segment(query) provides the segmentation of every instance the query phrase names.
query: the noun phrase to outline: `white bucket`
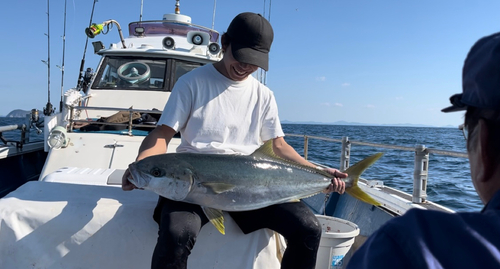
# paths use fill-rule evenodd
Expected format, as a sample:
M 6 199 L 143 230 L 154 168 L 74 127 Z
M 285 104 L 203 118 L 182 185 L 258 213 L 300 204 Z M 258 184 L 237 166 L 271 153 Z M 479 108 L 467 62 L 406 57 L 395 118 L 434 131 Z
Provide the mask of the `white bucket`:
M 322 227 L 323 232 L 321 238 L 317 256 L 317 261 L 315 269 L 332 269 L 343 268 L 344 262 L 344 258 L 348 258 L 346 255 L 354 242 L 354 238 L 358 235 L 360 231 L 357 225 L 349 221 L 329 216 L 320 215 L 316 215 Z

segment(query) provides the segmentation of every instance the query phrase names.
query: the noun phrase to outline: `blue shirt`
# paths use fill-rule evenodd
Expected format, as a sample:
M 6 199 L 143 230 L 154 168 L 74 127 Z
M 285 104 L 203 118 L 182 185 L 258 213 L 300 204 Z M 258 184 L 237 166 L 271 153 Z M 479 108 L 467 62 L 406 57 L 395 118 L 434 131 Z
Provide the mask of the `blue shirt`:
M 414 268 L 418 269 L 431 268 L 500 268 L 500 190 L 494 196 L 481 212 L 473 213 L 449 213 L 430 210 L 411 209 L 402 216 L 390 220 L 368 238 L 361 248 L 356 251 L 348 263 L 347 269 L 360 268 Z

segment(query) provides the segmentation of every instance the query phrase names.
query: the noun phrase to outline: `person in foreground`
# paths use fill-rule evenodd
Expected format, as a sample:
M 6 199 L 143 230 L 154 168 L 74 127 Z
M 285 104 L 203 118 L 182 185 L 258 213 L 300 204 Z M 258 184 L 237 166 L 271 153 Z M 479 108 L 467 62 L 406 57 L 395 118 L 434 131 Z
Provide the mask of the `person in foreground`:
M 178 131 L 181 135 L 181 142 L 176 151 L 212 154 L 251 154 L 266 141 L 273 139 L 273 152 L 282 158 L 312 167 L 316 166 L 303 158 L 290 146 L 286 143 L 279 119 L 277 105 L 272 91 L 250 75 L 260 67 L 268 71 L 268 55 L 274 35 L 271 25 L 262 15 L 246 12 L 235 17 L 221 38 L 221 42 L 224 53 L 223 59 L 219 62 L 200 67 L 184 75 L 177 81 L 156 128 L 145 138 L 139 150 L 137 161 L 153 155 L 166 153 L 169 142 Z M 252 211 L 230 212 L 231 216 L 245 234 L 264 228 L 269 228 L 283 235 L 288 240 L 287 248 L 282 261 L 282 268 L 314 269 L 321 232 L 321 226 L 311 210 L 303 202 L 279 204 Z M 153 217 L 159 225 L 159 234 L 152 260 L 152 268 L 187 268 L 187 260 L 202 226 L 209 222 L 200 206 L 171 200 L 160 197 Z M 344 192 L 345 184 L 341 179 L 348 175 L 328 167 L 327 171 L 335 176 L 326 192 Z M 130 173 L 127 169 L 122 180 L 122 190 L 131 190 L 136 187 L 129 182 Z
M 480 198 L 485 205 L 481 212 L 465 213 L 447 213 L 429 210 L 412 209 L 402 216 L 392 219 L 371 236 L 353 256 L 347 268 L 494 268 L 500 268 L 500 32 L 478 40 L 468 54 L 463 67 L 463 93 L 454 95 L 450 99 L 452 106 L 445 108 L 442 112 L 449 112 L 466 110 L 464 128 L 466 135 L 472 182 Z

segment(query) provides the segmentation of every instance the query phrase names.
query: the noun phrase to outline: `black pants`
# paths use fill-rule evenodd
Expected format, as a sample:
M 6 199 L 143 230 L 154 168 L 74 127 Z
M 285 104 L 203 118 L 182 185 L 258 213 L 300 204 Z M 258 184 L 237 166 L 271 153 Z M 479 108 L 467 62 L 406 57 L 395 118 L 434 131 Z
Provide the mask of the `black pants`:
M 254 211 L 228 212 L 245 234 L 247 234 L 262 228 L 269 228 L 281 234 L 287 241 L 287 247 L 281 265 L 281 269 L 314 269 L 316 262 L 316 257 L 321 235 L 321 226 L 311 210 L 303 202 L 294 202 L 274 205 Z M 151 267 L 155 269 L 164 268 L 172 269 L 176 268 L 183 269 L 187 268 L 187 260 L 196 241 L 196 237 L 201 229 L 208 221 L 200 206 L 186 203 L 173 201 L 160 197 L 153 217 L 159 225 L 158 241 L 154 250 Z

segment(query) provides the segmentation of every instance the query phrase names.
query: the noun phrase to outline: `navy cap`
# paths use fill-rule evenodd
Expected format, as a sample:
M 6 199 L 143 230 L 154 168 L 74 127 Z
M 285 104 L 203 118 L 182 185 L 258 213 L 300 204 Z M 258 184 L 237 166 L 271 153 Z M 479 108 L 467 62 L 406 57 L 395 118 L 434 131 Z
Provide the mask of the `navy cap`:
M 442 109 L 442 112 L 453 112 L 466 110 L 468 106 L 490 109 L 500 109 L 500 33 L 496 33 L 482 38 L 475 43 L 469 52 L 466 58 L 463 69 L 462 78 L 462 84 L 463 92 L 460 94 L 456 94 L 450 97 L 450 101 L 452 106 Z
M 245 12 L 238 15 L 233 19 L 228 28 L 226 33 L 231 39 L 231 45 L 233 57 L 239 62 L 258 66 L 267 71 L 268 70 L 269 54 L 274 35 L 273 30 L 269 22 L 259 14 L 249 12 Z

